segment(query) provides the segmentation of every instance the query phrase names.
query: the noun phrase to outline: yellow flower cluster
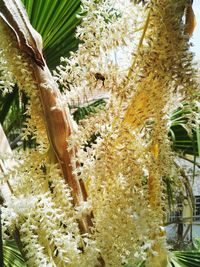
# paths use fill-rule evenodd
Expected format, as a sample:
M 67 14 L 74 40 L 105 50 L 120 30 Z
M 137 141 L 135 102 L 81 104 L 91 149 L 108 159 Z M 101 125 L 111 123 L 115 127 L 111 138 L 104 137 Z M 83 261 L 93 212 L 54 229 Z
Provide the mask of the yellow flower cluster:
M 183 16 L 187 1 L 181 0 L 175 2 L 167 0 L 165 1 L 149 1 L 143 33 L 137 52 L 134 56 L 132 65 L 127 77 L 121 84 L 115 85 L 111 91 L 110 101 L 107 106 L 104 125 L 99 128 L 100 135 L 92 149 L 83 147 L 79 154 L 79 160 L 84 163 L 81 177 L 88 186 L 88 193 L 93 207 L 95 226 L 95 238 L 105 260 L 108 266 L 118 266 L 125 259 L 134 267 L 137 261 L 137 254 L 140 258 L 145 255 L 147 243 L 148 245 L 146 266 L 165 266 L 167 259 L 165 240 L 165 235 L 162 229 L 164 214 L 163 178 L 172 174 L 174 170 L 172 154 L 168 137 L 169 117 L 171 111 L 177 107 L 176 101 L 182 99 L 191 101 L 199 89 L 195 79 L 195 72 L 192 66 L 192 55 L 189 51 L 189 38 L 184 32 Z M 96 116 L 96 125 L 102 125 L 100 117 Z M 87 124 L 84 130 L 87 131 Z
M 7 66 L 20 87 L 31 98 L 27 113 L 30 117 L 26 125 L 26 133 L 33 133 L 39 146 L 35 150 L 18 155 L 19 163 L 15 176 L 11 178 L 14 195 L 3 209 L 3 217 L 4 227 L 12 230 L 18 227 L 29 266 L 48 266 L 91 267 L 100 265 L 100 255 L 108 267 L 117 267 L 127 263 L 131 266 L 136 266 L 139 261 L 145 259 L 148 267 L 166 266 L 167 262 L 167 253 L 165 235 L 162 225 L 165 214 L 163 178 L 171 175 L 173 169 L 173 157 L 168 139 L 169 113 L 177 105 L 175 101 L 182 99 L 192 100 L 198 89 L 192 64 L 192 54 L 188 52 L 189 46 L 188 37 L 184 32 L 183 14 L 188 0 L 151 0 L 142 12 L 138 9 L 145 20 L 138 47 L 133 55 L 133 62 L 128 72 L 123 76 L 118 67 L 106 61 L 111 50 L 119 45 L 128 45 L 133 39 L 131 32 L 136 31 L 135 19 L 131 19 L 134 8 L 133 1 L 100 1 L 84 0 L 82 10 L 87 13 L 77 34 L 85 43 L 81 44 L 77 53 L 67 60 L 67 66 L 58 68 L 56 75 L 61 85 L 66 86 L 66 95 L 72 99 L 86 88 L 86 93 L 103 82 L 95 80 L 95 73 L 105 71 L 104 89 L 110 92 L 110 97 L 105 109 L 82 121 L 78 129 L 72 133 L 69 142 L 69 151 L 77 151 L 72 161 L 74 176 L 78 179 L 82 179 L 86 185 L 88 200 L 73 208 L 71 190 L 63 181 L 61 172 L 56 164 L 51 162 L 47 152 L 49 145 L 41 106 L 38 95 L 38 87 L 30 58 L 20 51 L 15 37 L 0 19 L 1 47 Z M 87 214 L 88 210 L 93 212 L 94 217 L 91 233 L 81 235 L 77 221 L 83 214 Z M 94 144 L 86 144 L 92 134 L 99 134 Z M 110 9 L 110 3 L 118 2 L 114 10 Z M 72 88 L 69 90 L 68 75 Z

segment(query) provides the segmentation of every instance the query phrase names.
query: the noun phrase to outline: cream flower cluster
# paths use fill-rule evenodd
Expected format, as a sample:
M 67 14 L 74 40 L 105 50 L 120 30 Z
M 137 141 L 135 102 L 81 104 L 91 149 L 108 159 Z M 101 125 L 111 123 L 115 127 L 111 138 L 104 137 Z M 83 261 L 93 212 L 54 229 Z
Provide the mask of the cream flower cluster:
M 70 266 L 92 266 L 97 260 L 99 251 L 96 247 L 95 242 L 86 235 L 80 236 L 77 220 L 86 209 L 90 208 L 88 203 L 84 203 L 74 210 L 71 203 L 71 196 L 69 187 L 64 182 L 60 171 L 57 165 L 48 163 L 46 155 L 41 156 L 37 151 L 29 151 L 19 159 L 19 166 L 15 168 L 16 176 L 12 175 L 9 180 L 13 190 L 13 196 L 7 201 L 2 209 L 2 216 L 4 235 L 6 237 L 8 229 L 11 234 L 16 228 L 19 229 L 20 236 L 23 246 L 23 250 L 26 256 L 28 266 L 66 266 L 66 264 Z M 81 253 L 84 249 L 84 255 Z
M 0 89 L 2 92 L 4 94 L 12 92 L 15 83 L 14 82 L 14 78 L 11 72 L 6 68 L 6 64 L 5 59 L 6 58 L 2 57 L 2 51 L 0 51 Z
M 47 150 L 48 144 L 46 131 L 42 113 L 42 109 L 38 95 L 38 91 L 36 82 L 34 78 L 34 74 L 33 70 L 31 66 L 31 59 L 28 59 L 25 53 L 20 52 L 19 55 L 19 49 L 15 39 L 15 35 L 5 27 L 3 20 L 1 18 L 0 25 L 0 32 L 2 37 L 1 46 L 2 50 L 1 57 L 3 58 L 5 66 L 5 71 L 9 71 L 8 74 L 11 73 L 19 88 L 25 92 L 30 100 L 27 107 L 27 111 L 28 118 L 25 124 L 23 138 L 26 138 L 31 135 L 35 138 L 37 143 L 41 146 L 41 150 Z M 10 37 L 7 37 L 9 33 Z
M 118 66 L 113 63 L 113 60 L 110 55 L 112 50 L 120 46 L 129 46 L 134 35 L 136 39 L 137 35 L 132 32 L 135 27 L 136 21 L 138 22 L 137 27 L 141 27 L 137 19 L 137 15 L 135 7 L 128 0 L 124 1 L 116 1 L 112 0 L 104 1 L 91 1 L 87 0 L 82 2 L 82 9 L 81 13 L 82 21 L 81 26 L 78 27 L 76 36 L 81 42 L 81 43 L 77 52 L 71 54 L 70 58 L 61 58 L 61 64 L 54 73 L 56 80 L 63 86 L 67 88 L 66 92 L 66 98 L 70 104 L 71 104 L 88 100 L 95 94 L 99 94 L 99 92 L 112 90 L 121 80 L 123 75 L 119 72 Z M 103 75 L 104 81 L 102 82 L 101 78 Z
M 19 151 L 15 158 L 18 164 L 10 174 L 9 180 L 13 193 L 12 198 L 4 203 L 2 210 L 2 218 L 5 238 L 9 230 L 10 236 L 18 228 L 23 247 L 28 266 L 74 266 L 89 266 L 96 265 L 99 251 L 96 247 L 95 242 L 87 234 L 81 237 L 77 221 L 80 216 L 90 208 L 85 202 L 74 208 L 72 204 L 71 189 L 64 182 L 61 171 L 55 163 L 51 162 L 50 147 L 43 118 L 42 108 L 39 100 L 37 84 L 34 74 L 31 59 L 24 53 L 20 52 L 15 36 L 0 19 L 0 33 L 2 37 L 1 47 L 2 51 L 2 56 L 5 60 L 7 69 L 12 73 L 20 89 L 24 91 L 29 98 L 29 104 L 27 108 L 27 113 L 29 118 L 25 125 L 25 131 L 24 136 L 31 134 L 36 139 L 37 147 L 29 151 Z
M 146 8 L 135 7 L 132 1 L 122 1 L 108 0 L 104 1 L 82 0 L 82 24 L 77 30 L 77 37 L 82 41 L 77 52 L 72 54 L 69 59 L 62 59 L 64 65 L 58 67 L 55 73 L 55 79 L 66 89 L 62 99 L 58 99 L 63 103 L 66 99 L 66 105 L 82 101 L 98 91 L 109 91 L 110 95 L 105 108 L 83 120 L 69 138 L 69 150 L 77 151 L 72 161 L 74 177 L 85 182 L 88 200 L 73 208 L 69 185 L 63 183 L 61 172 L 56 164 L 51 162 L 48 149 L 49 145 L 38 95 L 38 90 L 30 61 L 25 54 L 20 52 L 15 39 L 0 21 L 0 33 L 4 37 L 1 46 L 9 69 L 22 89 L 30 98 L 28 113 L 30 119 L 27 124 L 27 131 L 33 133 L 40 147 L 18 156 L 21 162 L 10 180 L 14 194 L 11 200 L 3 209 L 3 222 L 5 230 L 18 228 L 29 266 L 87 266 L 92 267 L 100 265 L 100 256 L 104 261 L 106 266 L 115 267 L 127 263 L 135 267 L 140 260 L 146 259 L 146 266 L 166 266 L 167 254 L 164 230 L 161 226 L 165 215 L 163 178 L 174 173 L 173 156 L 168 138 L 169 116 L 168 107 L 174 105 L 177 100 L 184 99 L 192 101 L 198 89 L 192 64 L 192 55 L 188 50 L 189 46 L 188 37 L 184 32 L 183 15 L 187 0 L 178 0 L 148 1 Z M 134 50 L 132 64 L 127 73 L 121 73 L 120 68 L 110 60 L 110 51 L 119 46 L 128 46 L 132 41 Z M 80 235 L 77 219 L 92 210 L 94 217 L 91 233 Z M 92 143 L 89 139 L 96 134 L 96 140 Z

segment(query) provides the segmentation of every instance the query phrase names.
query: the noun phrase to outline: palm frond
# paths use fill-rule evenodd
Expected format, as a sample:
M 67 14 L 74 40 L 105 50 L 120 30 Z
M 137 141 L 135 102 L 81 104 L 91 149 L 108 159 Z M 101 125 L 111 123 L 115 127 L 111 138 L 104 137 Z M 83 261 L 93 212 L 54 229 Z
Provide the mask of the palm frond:
M 79 42 L 74 36 L 75 30 L 80 21 L 76 16 L 80 10 L 80 0 L 72 0 L 68 1 L 64 0 L 55 1 L 47 0 L 22 0 L 25 6 L 29 16 L 31 23 L 36 30 L 41 34 L 43 38 L 44 48 L 44 54 L 46 58 L 48 65 L 50 69 L 54 69 L 59 63 L 61 56 L 65 56 L 69 55 L 69 52 L 76 50 Z
M 169 253 L 168 258 L 168 262 L 166 267 L 199 267 L 200 265 L 200 252 L 197 250 L 193 250 L 189 251 L 173 251 Z M 142 261 L 138 263 L 137 267 L 145 267 L 145 261 Z M 129 267 L 129 265 L 124 265 L 127 267 Z
M 171 259 L 171 261 L 175 266 L 179 267 L 199 267 L 200 265 L 200 252 L 195 250 L 193 251 L 175 251 L 172 253 L 173 255 Z
M 24 260 L 17 246 L 15 241 L 13 240 L 9 240 L 5 242 L 3 249 L 4 259 L 4 263 L 5 267 L 25 267 L 28 265 L 26 265 Z
M 191 127 L 191 124 L 189 127 L 189 121 L 191 116 L 195 111 L 193 107 L 186 103 L 183 103 L 182 107 L 178 108 L 172 115 L 170 119 L 170 129 L 169 134 L 171 138 L 174 150 L 179 151 L 184 154 L 198 155 L 200 141 L 199 130 L 194 126 L 195 124 Z
M 91 114 L 97 113 L 99 109 L 101 109 L 104 105 L 105 107 L 106 101 L 102 98 L 97 100 L 96 100 L 91 103 L 90 103 L 87 105 L 74 107 L 70 107 L 74 119 L 78 124 L 78 122 L 86 117 Z

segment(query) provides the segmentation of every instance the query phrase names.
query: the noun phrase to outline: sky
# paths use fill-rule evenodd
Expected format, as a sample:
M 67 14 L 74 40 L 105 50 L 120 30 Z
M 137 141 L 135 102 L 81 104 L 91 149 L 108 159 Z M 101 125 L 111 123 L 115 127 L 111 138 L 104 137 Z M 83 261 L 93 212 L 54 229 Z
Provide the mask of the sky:
M 193 10 L 194 10 L 197 23 L 195 30 L 191 39 L 191 41 L 193 44 L 193 46 L 191 50 L 195 53 L 195 60 L 196 60 L 200 61 L 200 0 L 194 0 L 193 3 Z

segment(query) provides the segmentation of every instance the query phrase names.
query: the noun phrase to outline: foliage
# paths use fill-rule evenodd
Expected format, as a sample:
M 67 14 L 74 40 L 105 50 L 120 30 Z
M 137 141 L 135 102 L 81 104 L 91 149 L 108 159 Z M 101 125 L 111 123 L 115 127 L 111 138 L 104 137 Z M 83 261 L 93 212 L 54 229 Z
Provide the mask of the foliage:
M 76 27 L 80 23 L 80 19 L 76 16 L 80 10 L 80 0 L 72 0 L 68 1 L 64 0 L 55 1 L 47 0 L 41 0 L 37 1 L 29 0 L 22 0 L 25 6 L 30 19 L 30 21 L 34 28 L 42 35 L 43 39 L 44 48 L 43 52 L 47 61 L 48 66 L 53 70 L 59 64 L 61 56 L 68 56 L 70 52 L 76 50 L 79 42 L 74 35 Z
M 100 99 L 95 101 L 85 106 L 78 106 L 74 112 L 72 111 L 73 116 L 74 120 L 78 123 L 81 119 L 82 120 L 89 115 L 93 114 L 98 112 L 99 108 L 102 108 L 106 103 L 104 99 Z M 72 109 L 72 108 L 73 107 L 69 108 Z M 74 107 L 73 108 L 74 110 Z
M 176 251 L 172 253 L 171 252 L 170 261 L 170 266 L 177 267 L 198 267 L 200 264 L 200 252 L 198 251 Z
M 9 266 L 16 267 L 25 267 L 27 266 L 24 261 L 23 257 L 22 257 L 17 245 L 14 240 L 7 240 L 4 245 L 3 248 L 4 259 L 4 263 L 5 267 L 11 267 Z
M 72 0 L 68 1 L 64 0 L 54 1 L 38 0 L 40 1 L 26 0 L 22 0 L 25 6 L 31 22 L 35 28 L 39 31 L 43 38 L 44 48 L 43 52 L 48 64 L 51 69 L 55 69 L 60 61 L 60 57 L 69 55 L 73 51 L 77 49 L 79 41 L 74 36 L 75 30 L 81 19 L 76 16 L 80 10 L 80 0 Z M 16 145 L 16 141 L 20 138 L 19 136 L 21 133 L 23 124 L 26 119 L 25 115 L 27 100 L 23 94 L 20 94 L 16 85 L 12 91 L 10 88 L 10 94 L 5 94 L 5 85 L 4 89 L 0 91 L 0 122 L 3 126 L 10 142 L 14 142 L 14 148 Z M 24 145 L 32 146 L 30 142 L 27 145 L 24 141 Z M 0 70 L 0 76 L 2 80 L 2 74 Z
M 168 255 L 168 263 L 167 267 L 196 267 L 200 266 L 200 242 L 199 238 L 197 238 L 193 240 L 194 246 L 195 249 L 186 250 L 182 251 L 170 251 Z M 141 261 L 137 266 L 138 267 L 145 267 L 145 261 Z M 126 267 L 132 267 L 127 265 Z
M 169 256 L 169 260 L 171 264 L 171 266 L 176 267 L 196 267 L 200 266 L 200 240 L 199 238 L 195 238 L 193 241 L 194 249 L 192 250 L 193 249 L 182 251 L 176 251 L 170 252 Z
M 194 106 L 194 107 L 187 103 L 183 103 L 181 104 L 183 105 L 173 112 L 170 122 L 170 129 L 169 133 L 171 137 L 173 144 L 173 149 L 183 154 L 186 154 L 199 155 L 199 148 L 198 150 L 200 140 L 199 137 L 199 131 L 198 124 L 196 124 L 195 119 L 195 114 L 198 113 L 198 109 Z
M 194 248 L 199 251 L 200 251 L 200 238 L 195 238 L 193 241 Z

